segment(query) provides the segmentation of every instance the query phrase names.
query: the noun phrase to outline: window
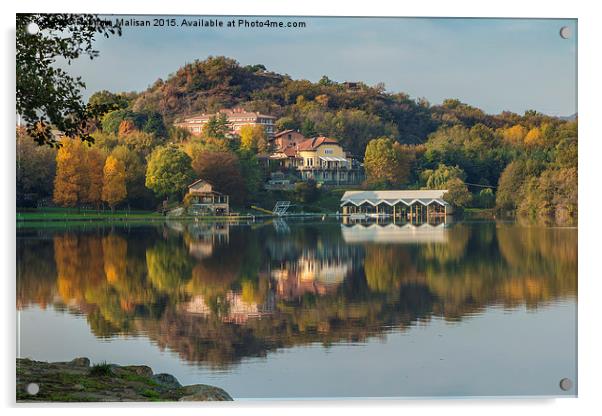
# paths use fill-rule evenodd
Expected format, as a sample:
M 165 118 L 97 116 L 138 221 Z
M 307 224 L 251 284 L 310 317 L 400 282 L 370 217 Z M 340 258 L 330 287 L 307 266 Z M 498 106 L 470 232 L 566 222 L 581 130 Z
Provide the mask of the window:
M 333 149 L 325 149 L 324 152 L 324 154 L 333 154 Z

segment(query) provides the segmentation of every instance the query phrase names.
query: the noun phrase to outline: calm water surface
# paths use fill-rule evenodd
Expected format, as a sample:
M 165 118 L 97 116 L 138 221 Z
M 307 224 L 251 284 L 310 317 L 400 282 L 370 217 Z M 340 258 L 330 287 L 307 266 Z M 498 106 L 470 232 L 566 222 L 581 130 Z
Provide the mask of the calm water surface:
M 223 387 L 235 398 L 442 396 L 460 395 L 493 396 L 576 395 L 577 229 L 526 227 L 511 223 L 459 223 L 443 225 L 347 225 L 331 221 L 278 221 L 247 224 L 179 223 L 143 226 L 137 224 L 17 230 L 17 298 L 20 356 L 39 360 L 62 361 L 85 355 L 95 362 L 150 365 L 155 371 L 173 373 L 183 384 L 206 383 Z M 565 393 L 558 386 L 563 377 L 572 378 L 575 387 Z

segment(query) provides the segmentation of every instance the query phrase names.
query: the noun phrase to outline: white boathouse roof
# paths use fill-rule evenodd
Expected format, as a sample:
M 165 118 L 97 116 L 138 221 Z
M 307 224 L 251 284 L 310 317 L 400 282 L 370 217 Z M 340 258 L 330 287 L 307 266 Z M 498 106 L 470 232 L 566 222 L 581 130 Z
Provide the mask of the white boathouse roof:
M 375 206 L 384 203 L 391 206 L 403 203 L 408 206 L 417 202 L 426 206 L 435 203 L 445 206 L 450 205 L 442 198 L 448 190 L 389 190 L 367 191 L 346 191 L 341 198 L 341 206 L 348 204 L 352 204 L 358 206 L 367 203 Z

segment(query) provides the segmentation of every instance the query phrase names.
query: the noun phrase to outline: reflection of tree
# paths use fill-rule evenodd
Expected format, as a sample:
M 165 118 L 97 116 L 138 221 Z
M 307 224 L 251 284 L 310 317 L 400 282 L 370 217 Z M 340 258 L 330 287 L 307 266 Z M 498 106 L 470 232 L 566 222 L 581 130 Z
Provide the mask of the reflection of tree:
M 180 244 L 175 244 L 171 241 L 167 241 L 159 240 L 156 245 L 147 249 L 146 254 L 146 259 L 148 270 L 148 276 L 151 283 L 156 289 L 167 294 L 174 295 L 183 292 L 185 283 L 190 280 L 192 269 L 192 262 L 185 248 Z
M 200 239 L 185 225 L 178 230 L 161 228 L 132 231 L 56 232 L 52 240 L 18 239 L 18 305 L 23 308 L 32 303 L 46 304 L 57 294 L 63 303 L 85 315 L 94 334 L 101 337 L 122 333 L 144 333 L 159 345 L 176 351 L 187 361 L 224 367 L 247 356 L 261 356 L 274 349 L 315 342 L 327 345 L 335 342 L 364 340 L 369 337 L 380 336 L 390 327 L 402 330 L 417 321 L 428 321 L 433 315 L 456 321 L 492 305 L 536 307 L 552 300 L 576 296 L 577 231 L 569 229 L 525 228 L 507 224 L 458 225 L 446 230 L 446 241 L 421 244 L 367 243 L 347 246 L 341 238 L 340 227 L 292 226 L 290 235 L 280 236 L 270 226 L 255 230 L 233 227 L 202 256 L 190 248 Z M 294 297 L 280 291 L 280 285 L 297 278 L 299 285 L 325 284 L 329 290 L 304 290 L 302 286 Z M 323 264 L 335 269 L 341 264 L 346 265 L 343 278 L 320 282 L 316 267 Z M 301 279 L 300 264 L 314 271 Z
M 24 238 L 17 238 L 16 273 L 17 307 L 22 308 L 35 303 L 44 309 L 46 305 L 51 303 L 56 292 L 56 283 L 57 275 L 52 246 L 53 242 L 49 239 L 38 238 L 34 235 L 30 235 Z

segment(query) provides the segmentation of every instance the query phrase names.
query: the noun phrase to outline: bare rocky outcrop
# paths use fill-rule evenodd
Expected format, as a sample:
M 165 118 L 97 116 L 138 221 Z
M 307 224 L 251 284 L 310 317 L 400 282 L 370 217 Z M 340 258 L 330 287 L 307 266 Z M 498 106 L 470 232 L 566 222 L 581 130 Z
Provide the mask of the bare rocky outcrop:
M 155 375 L 150 367 L 142 365 L 121 366 L 113 364 L 97 364 L 91 366 L 88 358 L 81 357 L 68 362 L 56 362 L 52 363 L 23 359 L 17 359 L 16 367 L 17 371 L 16 396 L 18 402 L 97 402 L 154 401 L 232 401 L 231 396 L 221 388 L 202 384 L 182 386 L 173 375 L 162 373 Z

